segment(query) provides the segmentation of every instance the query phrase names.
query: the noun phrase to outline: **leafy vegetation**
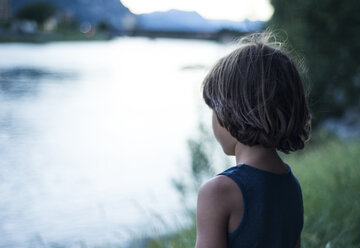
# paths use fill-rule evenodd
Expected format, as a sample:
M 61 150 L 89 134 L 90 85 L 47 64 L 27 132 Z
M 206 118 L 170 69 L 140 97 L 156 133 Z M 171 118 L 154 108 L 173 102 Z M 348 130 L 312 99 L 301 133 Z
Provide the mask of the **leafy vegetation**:
M 360 38 L 360 15 L 357 14 L 360 7 L 360 1 L 354 0 L 347 1 L 346 3 L 335 0 L 270 0 L 274 8 L 274 13 L 268 25 L 272 28 L 277 29 L 284 30 L 282 39 L 287 38 L 292 47 L 299 51 L 305 56 L 310 80 L 309 83 L 311 89 L 310 96 L 310 104 L 314 117 L 314 123 L 316 126 L 329 117 L 341 117 L 350 108 L 359 108 L 360 81 L 360 44 L 358 41 Z
M 34 2 L 36 3 L 31 3 L 22 7 L 17 13 L 16 16 L 19 19 L 29 20 L 37 22 L 37 24 L 42 25 L 43 25 L 45 21 L 54 15 L 56 10 L 52 4 L 45 2 Z

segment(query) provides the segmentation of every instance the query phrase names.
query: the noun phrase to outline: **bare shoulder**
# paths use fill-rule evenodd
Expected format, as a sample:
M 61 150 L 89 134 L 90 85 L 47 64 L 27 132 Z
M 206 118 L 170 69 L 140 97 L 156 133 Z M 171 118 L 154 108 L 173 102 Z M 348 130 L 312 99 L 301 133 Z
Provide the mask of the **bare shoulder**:
M 234 206 L 234 202 L 236 191 L 236 185 L 234 181 L 227 176 L 219 175 L 209 180 L 202 185 L 199 191 L 196 220 L 197 226 L 197 235 L 196 248 L 223 248 L 227 247 L 227 237 L 226 235 L 229 223 L 231 223 L 231 218 Z
M 196 216 L 197 235 L 196 248 L 225 248 L 227 243 L 226 233 L 230 215 L 229 207 L 230 203 L 229 190 L 231 190 L 231 179 L 224 176 L 216 176 L 203 184 L 200 189 L 198 195 L 197 213 Z
M 210 179 L 201 185 L 199 193 L 202 192 L 203 192 L 206 194 L 212 193 L 217 194 L 221 194 L 226 192 L 232 188 L 234 183 L 233 180 L 228 177 L 223 175 L 219 175 Z
M 225 208 L 226 211 L 226 203 L 230 204 L 234 197 L 234 196 L 238 191 L 237 186 L 233 180 L 228 177 L 223 175 L 219 175 L 205 182 L 200 188 L 199 192 L 198 197 L 200 201 L 202 200 L 208 203 L 212 203 L 217 205 L 221 208 Z M 221 203 L 222 204 L 216 204 Z

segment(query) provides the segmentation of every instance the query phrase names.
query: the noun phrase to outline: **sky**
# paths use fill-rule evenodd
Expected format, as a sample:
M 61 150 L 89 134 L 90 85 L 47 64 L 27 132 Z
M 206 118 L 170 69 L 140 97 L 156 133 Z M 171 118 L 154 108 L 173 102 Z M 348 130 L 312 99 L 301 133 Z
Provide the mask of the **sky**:
M 246 19 L 253 20 L 261 20 L 265 21 L 269 19 L 273 13 L 273 9 L 269 1 L 270 0 L 220 0 L 168 0 L 120 0 L 124 5 L 130 9 L 133 13 L 138 14 L 148 13 L 158 11 L 166 11 L 170 9 L 175 9 L 187 11 L 196 11 L 202 16 L 209 19 L 224 19 L 238 21 Z

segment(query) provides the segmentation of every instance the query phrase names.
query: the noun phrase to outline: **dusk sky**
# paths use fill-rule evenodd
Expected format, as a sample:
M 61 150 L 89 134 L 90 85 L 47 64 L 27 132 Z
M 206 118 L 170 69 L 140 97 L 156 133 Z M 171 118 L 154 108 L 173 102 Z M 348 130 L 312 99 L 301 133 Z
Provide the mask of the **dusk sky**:
M 208 0 L 132 0 L 122 0 L 123 4 L 130 9 L 133 13 L 138 14 L 147 13 L 157 11 L 166 11 L 170 9 L 175 9 L 189 11 L 196 11 L 205 18 L 214 19 L 223 19 L 239 21 L 246 19 L 255 20 L 268 20 L 274 12 L 269 0 L 224 0 L 220 1 Z

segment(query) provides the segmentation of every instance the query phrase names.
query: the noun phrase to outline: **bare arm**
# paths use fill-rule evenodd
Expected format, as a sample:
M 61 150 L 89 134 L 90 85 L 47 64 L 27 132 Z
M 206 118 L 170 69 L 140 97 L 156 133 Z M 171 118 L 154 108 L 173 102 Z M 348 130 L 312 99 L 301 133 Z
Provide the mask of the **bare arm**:
M 200 188 L 198 196 L 197 214 L 196 218 L 197 226 L 197 233 L 196 248 L 227 248 L 227 228 L 230 214 L 229 209 L 229 194 L 227 194 L 229 185 L 228 180 L 220 176 L 212 179 L 206 183 Z

